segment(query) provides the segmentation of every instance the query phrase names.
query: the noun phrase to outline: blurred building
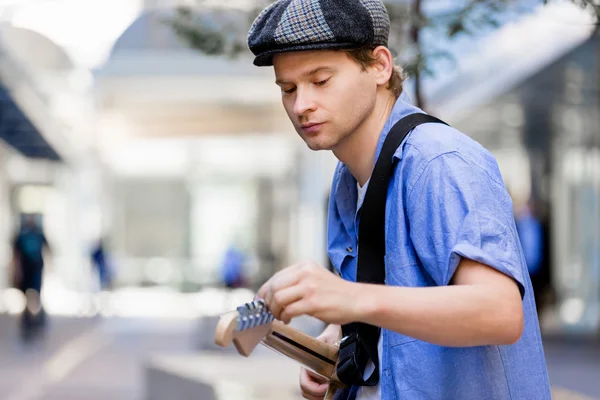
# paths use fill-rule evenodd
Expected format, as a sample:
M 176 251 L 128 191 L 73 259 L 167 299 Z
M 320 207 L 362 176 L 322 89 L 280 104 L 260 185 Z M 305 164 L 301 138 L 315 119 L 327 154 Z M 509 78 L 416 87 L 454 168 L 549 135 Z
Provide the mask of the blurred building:
M 280 95 L 271 70 L 254 67 L 248 54 L 233 59 L 205 56 L 183 45 L 166 23 L 175 6 L 189 1 L 62 0 L 43 2 L 13 0 L 0 6 L 0 99 L 3 113 L 10 108 L 11 124 L 2 116 L 1 135 L 9 146 L 3 146 L 0 164 L 0 207 L 14 217 L 20 207 L 33 207 L 44 213 L 46 230 L 55 250 L 54 267 L 68 288 L 84 288 L 89 277 L 88 248 L 101 236 L 107 236 L 117 267 L 119 285 L 168 285 L 180 290 L 195 290 L 203 286 L 218 284 L 220 262 L 232 242 L 247 250 L 251 275 L 257 284 L 279 268 L 305 258 L 326 264 L 325 204 L 335 163 L 332 154 L 310 152 L 297 137 L 280 104 Z M 428 109 L 475 138 L 495 154 L 511 193 L 540 200 L 551 235 L 551 278 L 557 293 L 559 316 L 564 326 L 588 332 L 598 326 L 600 249 L 598 182 L 598 52 L 599 46 L 588 14 L 568 3 L 552 3 L 517 19 L 510 17 L 502 27 L 476 39 L 468 36 L 444 44 L 437 35 L 424 40 L 437 40 L 455 57 L 456 63 L 435 65 L 437 74 L 423 82 Z M 5 238 L 14 227 L 14 218 L 1 218 L 0 229 Z M 8 257 L 7 240 L 0 240 L 0 256 Z
M 248 251 L 250 273 L 259 281 L 281 266 L 303 257 L 325 263 L 323 222 L 325 198 L 334 164 L 332 155 L 310 153 L 297 139 L 280 103 L 278 90 L 272 83 L 272 71 L 253 67 L 248 56 L 237 60 L 203 56 L 181 44 L 166 22 L 178 2 L 100 1 L 14 2 L 1 13 L 4 58 L 15 74 L 1 74 L 11 97 L 61 156 L 62 163 L 45 168 L 52 177 L 47 180 L 57 196 L 69 199 L 48 215 L 47 229 L 56 231 L 50 235 L 59 250 L 56 261 L 71 286 L 81 285 L 87 266 L 86 250 L 101 235 L 108 236 L 121 284 L 165 284 L 185 290 L 218 283 L 218 269 L 227 247 L 234 241 Z
M 596 334 L 600 328 L 600 216 L 600 164 L 598 144 L 600 133 L 600 33 L 588 16 L 568 4 L 556 4 L 500 28 L 498 32 L 478 43 L 474 53 L 477 63 L 467 57 L 460 65 L 454 79 L 437 91 L 432 91 L 433 108 L 460 129 L 473 137 L 493 152 L 499 162 L 504 179 L 517 206 L 528 201 L 542 224 L 545 236 L 542 252 L 542 270 L 535 283 L 542 283 L 536 289 L 547 293 L 548 316 L 557 331 L 590 334 Z

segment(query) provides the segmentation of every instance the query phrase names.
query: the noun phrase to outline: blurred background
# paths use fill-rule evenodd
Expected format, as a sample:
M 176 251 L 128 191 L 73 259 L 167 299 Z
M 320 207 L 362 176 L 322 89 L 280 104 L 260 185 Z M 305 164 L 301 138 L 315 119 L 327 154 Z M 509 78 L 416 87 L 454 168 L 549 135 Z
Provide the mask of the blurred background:
M 309 151 L 294 131 L 283 110 L 271 68 L 255 68 L 244 38 L 251 22 L 268 0 L 0 0 L 0 387 L 0 399 L 21 400 L 44 399 L 299 399 L 296 364 L 260 349 L 248 360 L 212 345 L 216 316 L 252 299 L 254 290 L 278 269 L 308 258 L 328 267 L 326 250 L 326 204 L 336 159 L 329 153 Z M 600 60 L 599 2 L 579 0 L 397 0 L 387 2 L 393 27 L 390 47 L 409 76 L 405 88 L 415 103 L 479 141 L 495 155 L 514 202 L 516 221 L 534 285 L 555 399 L 600 399 Z M 316 336 L 322 327 L 318 321 L 302 318 L 294 322 L 298 328 Z M 18 272 L 26 264 L 43 271 L 43 282 Z

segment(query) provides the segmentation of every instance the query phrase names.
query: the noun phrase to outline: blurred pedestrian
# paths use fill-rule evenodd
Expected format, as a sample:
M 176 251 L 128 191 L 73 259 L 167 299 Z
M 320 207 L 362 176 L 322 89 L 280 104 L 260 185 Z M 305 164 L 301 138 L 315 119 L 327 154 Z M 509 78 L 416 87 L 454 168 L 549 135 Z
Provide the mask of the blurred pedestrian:
M 90 255 L 92 264 L 97 277 L 100 291 L 109 291 L 112 289 L 113 281 L 113 266 L 110 260 L 106 247 L 106 241 L 104 238 L 100 238 L 92 248 Z
M 246 258 L 245 255 L 237 245 L 231 244 L 226 251 L 224 257 L 222 267 L 222 279 L 225 286 L 230 289 L 241 288 L 246 286 L 246 281 L 244 271 L 244 266 Z
M 515 204 L 515 222 L 520 241 L 531 280 L 535 298 L 537 311 L 539 316 L 545 305 L 544 302 L 546 287 L 546 271 L 543 271 L 544 265 L 543 261 L 544 249 L 544 234 L 542 222 L 533 206 L 531 201 L 520 202 L 516 199 Z
M 20 229 L 13 241 L 13 253 L 14 285 L 25 294 L 26 306 L 21 316 L 21 330 L 22 338 L 26 340 L 33 338 L 44 329 L 46 317 L 41 300 L 41 293 L 43 282 L 44 260 L 44 252 L 50 250 L 48 243 L 36 215 L 28 214 L 23 216 Z

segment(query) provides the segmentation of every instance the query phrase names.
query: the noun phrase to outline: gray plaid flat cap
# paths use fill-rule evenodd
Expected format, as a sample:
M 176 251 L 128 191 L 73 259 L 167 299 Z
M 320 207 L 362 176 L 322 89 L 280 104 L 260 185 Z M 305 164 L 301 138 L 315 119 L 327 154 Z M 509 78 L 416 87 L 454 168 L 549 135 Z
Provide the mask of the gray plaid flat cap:
M 284 52 L 314 50 L 349 49 L 365 47 L 387 46 L 390 26 L 389 17 L 385 6 L 381 0 L 278 0 L 263 10 L 253 23 L 248 34 L 248 46 L 255 56 L 254 64 L 258 66 L 271 66 L 273 55 Z

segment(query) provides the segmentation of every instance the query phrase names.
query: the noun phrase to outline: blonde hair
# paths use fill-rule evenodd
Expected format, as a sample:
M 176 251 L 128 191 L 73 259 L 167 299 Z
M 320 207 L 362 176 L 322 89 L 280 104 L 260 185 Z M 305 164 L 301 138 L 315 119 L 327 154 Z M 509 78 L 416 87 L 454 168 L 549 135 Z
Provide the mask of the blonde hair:
M 349 57 L 360 65 L 364 71 L 378 60 L 373 55 L 373 48 L 364 47 L 363 48 L 344 50 Z M 404 76 L 400 67 L 394 64 L 392 74 L 388 82 L 387 89 L 391 90 L 396 98 L 400 96 L 403 90 L 403 86 Z

